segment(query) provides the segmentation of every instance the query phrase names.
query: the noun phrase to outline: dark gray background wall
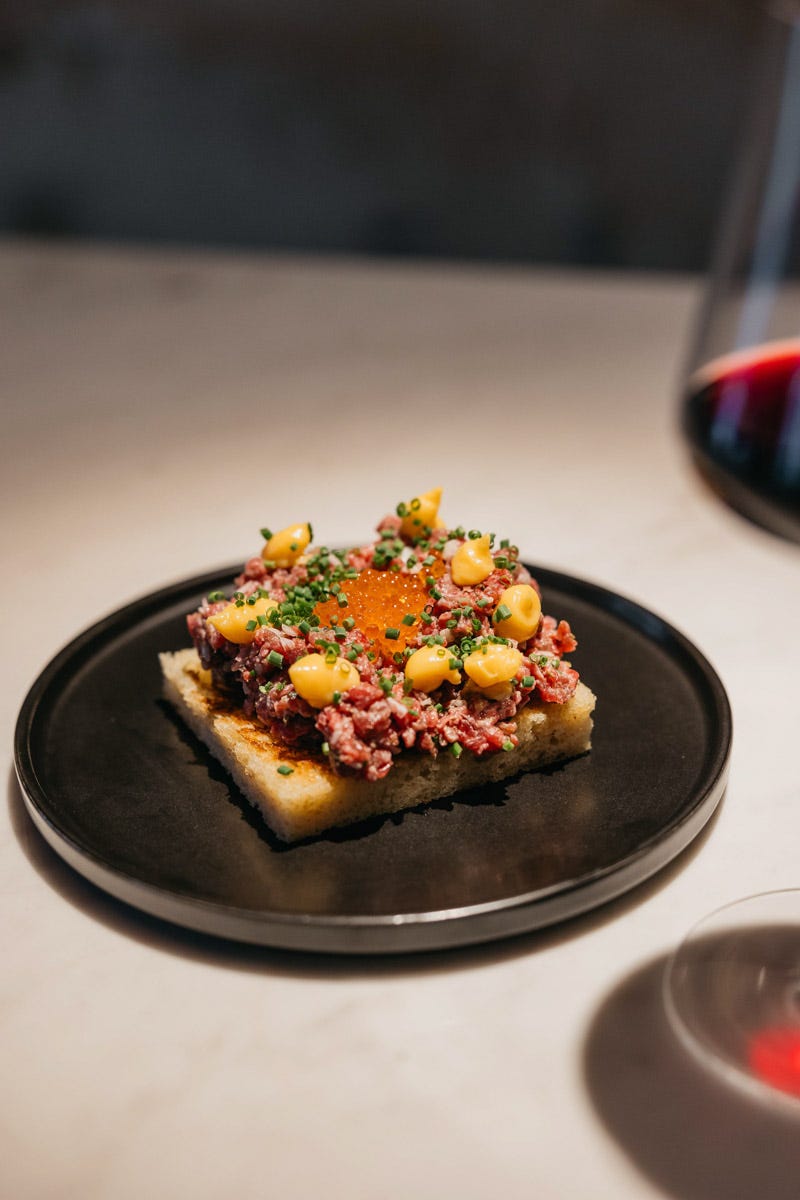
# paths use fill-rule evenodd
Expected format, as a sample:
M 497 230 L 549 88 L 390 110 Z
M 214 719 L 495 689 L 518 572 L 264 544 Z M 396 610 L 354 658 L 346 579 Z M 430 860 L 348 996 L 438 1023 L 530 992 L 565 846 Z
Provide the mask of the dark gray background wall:
M 119 3 L 11 3 L 0 9 L 0 229 L 60 236 L 679 269 L 705 266 L 721 193 L 738 139 L 754 56 L 760 5 L 753 0 L 350 0 L 131 0 Z

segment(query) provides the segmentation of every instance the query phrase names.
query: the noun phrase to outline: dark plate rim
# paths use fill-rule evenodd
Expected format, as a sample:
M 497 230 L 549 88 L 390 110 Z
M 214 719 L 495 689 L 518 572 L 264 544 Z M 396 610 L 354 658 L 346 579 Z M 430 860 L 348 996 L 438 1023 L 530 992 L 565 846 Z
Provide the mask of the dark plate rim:
M 676 648 L 691 670 L 694 689 L 701 683 L 711 700 L 711 713 L 716 732 L 714 752 L 690 804 L 622 859 L 549 887 L 454 908 L 376 915 L 286 913 L 244 908 L 173 892 L 109 865 L 62 830 L 48 811 L 47 792 L 38 779 L 30 743 L 38 713 L 53 683 L 72 660 L 91 644 L 101 645 L 115 634 L 152 617 L 184 596 L 202 595 L 213 585 L 233 578 L 242 567 L 238 562 L 167 584 L 155 591 L 144 593 L 97 620 L 69 641 L 49 661 L 32 683 L 20 708 L 14 733 L 14 766 L 27 810 L 40 833 L 65 861 L 104 890 L 156 916 L 225 937 L 293 948 L 327 950 L 312 936 L 296 940 L 291 931 L 385 931 L 390 938 L 360 947 L 334 945 L 334 951 L 366 952 L 436 948 L 502 936 L 499 932 L 467 934 L 438 943 L 407 936 L 412 928 L 477 924 L 478 929 L 494 916 L 518 913 L 518 925 L 502 935 L 554 923 L 606 902 L 657 872 L 690 844 L 711 817 L 724 793 L 732 743 L 733 723 L 730 702 L 720 678 L 710 661 L 684 633 L 653 611 L 603 585 L 537 564 L 525 564 L 546 590 L 551 587 L 613 615 L 652 641 Z M 550 903 L 573 898 L 564 917 L 546 915 Z M 534 908 L 545 917 L 533 926 L 523 915 Z M 273 934 L 267 941 L 256 930 L 269 928 Z

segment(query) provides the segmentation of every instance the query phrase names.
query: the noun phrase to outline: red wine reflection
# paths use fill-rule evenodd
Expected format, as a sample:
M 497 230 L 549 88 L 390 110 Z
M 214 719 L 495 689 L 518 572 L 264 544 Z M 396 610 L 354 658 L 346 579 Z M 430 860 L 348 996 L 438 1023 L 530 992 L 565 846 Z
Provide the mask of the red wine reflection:
M 748 1047 L 748 1063 L 754 1075 L 763 1082 L 789 1094 L 800 1097 L 800 1029 L 793 1027 L 764 1028 L 751 1036 Z

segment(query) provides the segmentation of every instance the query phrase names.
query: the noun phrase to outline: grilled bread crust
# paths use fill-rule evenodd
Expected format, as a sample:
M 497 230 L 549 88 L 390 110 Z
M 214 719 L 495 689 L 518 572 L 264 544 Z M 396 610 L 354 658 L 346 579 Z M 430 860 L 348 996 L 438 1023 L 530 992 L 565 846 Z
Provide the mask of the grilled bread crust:
M 246 717 L 212 687 L 194 648 L 160 655 L 165 697 L 195 734 L 227 770 L 236 784 L 281 841 L 293 842 L 373 816 L 395 812 L 577 756 L 590 749 L 595 696 L 582 681 L 566 704 L 527 705 L 517 716 L 517 749 L 477 756 L 466 751 L 459 757 L 409 752 L 399 756 L 387 777 L 375 783 L 336 775 L 323 759 L 276 743 L 264 727 Z M 291 773 L 280 773 L 280 766 L 291 767 Z

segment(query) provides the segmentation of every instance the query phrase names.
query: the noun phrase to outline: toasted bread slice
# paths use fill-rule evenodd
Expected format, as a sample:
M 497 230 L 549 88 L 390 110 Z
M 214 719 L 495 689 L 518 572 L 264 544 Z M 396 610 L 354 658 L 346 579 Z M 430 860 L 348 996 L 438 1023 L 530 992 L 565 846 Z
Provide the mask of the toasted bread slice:
M 466 751 L 458 759 L 447 753 L 437 757 L 411 751 L 398 757 L 387 778 L 373 782 L 337 776 L 323 760 L 276 743 L 262 726 L 246 717 L 213 689 L 194 649 L 160 654 L 166 697 L 197 737 L 203 741 L 279 838 L 290 843 L 371 816 L 395 812 L 579 755 L 589 749 L 595 696 L 582 682 L 568 703 L 524 707 L 517 718 L 519 745 L 514 751 L 475 756 Z M 291 773 L 280 773 L 280 766 L 291 767 Z

